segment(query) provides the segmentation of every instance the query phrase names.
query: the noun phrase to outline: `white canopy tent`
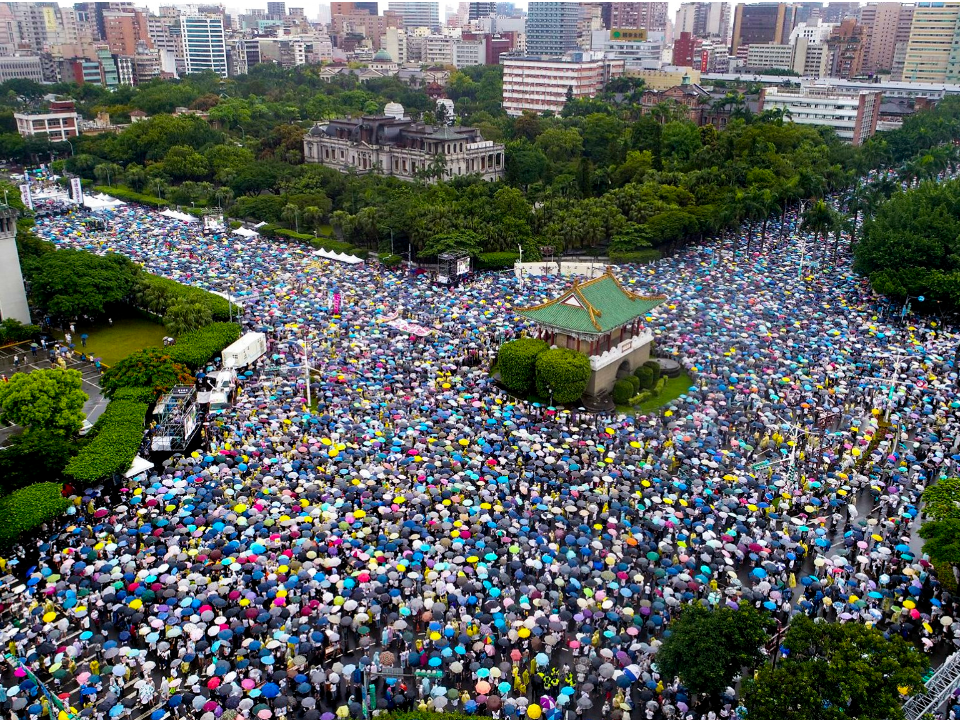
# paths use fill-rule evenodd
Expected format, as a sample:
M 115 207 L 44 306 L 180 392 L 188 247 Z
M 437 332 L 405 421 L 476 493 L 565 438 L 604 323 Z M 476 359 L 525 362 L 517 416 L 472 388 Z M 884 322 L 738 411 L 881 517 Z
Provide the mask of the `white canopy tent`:
M 124 474 L 126 478 L 133 478 L 153 468 L 154 464 L 138 455 L 136 455 L 133 460 L 131 467 Z
M 325 259 L 341 262 L 352 265 L 365 262 L 361 258 L 343 253 L 336 253 L 325 249 L 316 250 L 314 254 Z
M 253 230 L 244 227 L 240 227 L 235 229 L 232 234 L 239 235 L 245 237 L 256 237 L 260 234 Z
M 170 209 L 166 209 L 160 213 L 160 215 L 183 222 L 194 223 L 199 221 L 199 219 L 189 214 L 180 212 Z
M 89 195 L 85 194 L 83 198 L 83 205 L 93 210 L 113 209 L 125 205 L 123 201 L 111 197 L 102 193 L 95 195 Z

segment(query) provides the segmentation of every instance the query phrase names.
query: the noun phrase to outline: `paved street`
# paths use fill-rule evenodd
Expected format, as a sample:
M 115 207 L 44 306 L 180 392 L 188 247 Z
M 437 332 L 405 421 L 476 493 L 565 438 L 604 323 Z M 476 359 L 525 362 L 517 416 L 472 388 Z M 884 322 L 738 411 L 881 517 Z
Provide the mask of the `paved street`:
M 36 356 L 32 355 L 29 342 L 15 346 L 0 348 L 0 374 L 10 377 L 16 372 L 28 372 L 38 369 L 50 368 L 50 364 L 45 351 L 38 347 Z M 79 370 L 83 376 L 83 390 L 90 396 L 84 407 L 84 411 L 90 423 L 94 423 L 107 406 L 109 400 L 101 396 L 98 380 L 99 372 L 92 364 L 75 359 L 67 361 L 68 368 Z M 20 429 L 13 426 L 0 427 L 0 447 L 5 446 L 9 437 L 19 433 Z M 18 354 L 21 360 L 19 369 L 14 366 L 14 357 Z

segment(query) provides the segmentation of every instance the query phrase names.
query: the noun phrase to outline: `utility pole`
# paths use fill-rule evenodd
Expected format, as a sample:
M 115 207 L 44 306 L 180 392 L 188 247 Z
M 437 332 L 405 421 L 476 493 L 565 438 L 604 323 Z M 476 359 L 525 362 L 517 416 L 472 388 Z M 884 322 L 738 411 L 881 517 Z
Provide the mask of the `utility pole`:
M 521 290 L 523 289 L 523 285 L 522 248 L 522 244 L 518 245 L 519 251 L 519 262 L 518 266 L 519 274 L 519 285 Z

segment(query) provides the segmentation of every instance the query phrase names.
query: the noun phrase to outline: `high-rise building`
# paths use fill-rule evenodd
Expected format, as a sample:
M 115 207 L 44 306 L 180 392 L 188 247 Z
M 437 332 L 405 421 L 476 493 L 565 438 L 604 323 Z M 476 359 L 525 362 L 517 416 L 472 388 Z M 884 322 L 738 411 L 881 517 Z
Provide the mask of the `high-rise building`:
M 740 47 L 755 44 L 786 44 L 794 24 L 794 7 L 786 3 L 762 2 L 753 4 L 737 4 L 734 19 L 733 36 L 731 46 L 731 56 L 736 56 Z
M 593 97 L 610 79 L 624 75 L 624 60 L 604 59 L 603 53 L 589 53 L 573 52 L 564 57 L 506 57 L 502 58 L 503 70 L 503 108 L 509 115 L 518 116 L 527 111 L 538 113 L 549 111 L 559 114 L 566 102 L 568 95 L 574 98 Z
M 331 2 L 330 7 L 331 15 L 342 15 L 360 13 L 375 15 L 379 14 L 378 3 L 374 2 Z
M 730 26 L 730 5 L 726 2 L 689 2 L 681 4 L 674 30 L 677 34 L 685 32 L 696 38 L 717 37 L 725 41 L 728 37 Z
M 148 18 L 147 14 L 144 10 L 131 8 L 120 10 L 103 12 L 105 33 L 103 39 L 107 44 L 111 52 L 122 55 L 131 56 L 135 54 L 138 42 L 145 43 L 148 48 L 154 47 L 150 38 Z
M 672 55 L 672 64 L 675 66 L 681 66 L 692 67 L 693 61 L 699 38 L 688 31 L 681 31 L 674 41 Z
M 915 8 L 903 66 L 903 80 L 910 82 L 943 83 L 954 83 L 960 81 L 960 0 L 918 2 Z
M 821 10 L 821 17 L 824 23 L 839 23 L 843 20 L 850 17 L 856 17 L 860 9 L 860 3 L 855 0 L 850 1 L 844 0 L 839 2 L 830 2 Z
M 895 2 L 874 2 L 861 7 L 860 22 L 864 28 L 864 37 L 865 45 L 862 71 L 866 73 L 876 73 L 883 70 L 888 71 L 892 69 L 895 52 L 898 43 L 908 43 L 914 10 L 914 6 Z
M 823 3 L 816 1 L 803 1 L 794 3 L 794 24 L 806 23 L 811 24 L 821 19 L 823 10 Z
M 648 0 L 639 2 L 601 2 L 596 4 L 600 6 L 604 27 L 608 29 L 617 28 L 641 28 L 653 31 L 665 31 L 668 18 L 668 2 L 660 0 Z
M 882 93 L 877 91 L 861 90 L 851 90 L 821 86 L 808 86 L 799 88 L 767 87 L 761 91 L 758 108 L 758 113 L 771 108 L 785 110 L 784 120 L 800 124 L 832 127 L 841 139 L 854 145 L 859 145 L 874 134 L 876 130 Z
M 267 3 L 267 15 L 274 18 L 283 18 L 286 14 L 286 9 L 285 2 L 281 1 L 271 1 Z
M 863 27 L 858 24 L 856 18 L 847 18 L 837 25 L 828 39 L 827 44 L 831 52 L 831 58 L 830 76 L 845 79 L 851 79 L 861 74 L 865 47 L 863 32 Z
M 223 77 L 227 77 L 228 69 L 222 17 L 197 15 L 181 15 L 180 26 L 186 73 L 213 71 Z
M 403 19 L 403 28 L 410 28 L 421 27 L 436 28 L 440 26 L 439 11 L 439 2 L 417 2 L 390 0 L 388 9 L 401 15 Z
M 526 53 L 535 56 L 558 56 L 577 49 L 578 24 L 580 19 L 580 5 L 574 2 L 529 2 L 526 29 Z
M 473 21 L 488 17 L 497 13 L 497 2 L 493 1 L 485 2 L 469 2 L 468 11 L 468 21 Z

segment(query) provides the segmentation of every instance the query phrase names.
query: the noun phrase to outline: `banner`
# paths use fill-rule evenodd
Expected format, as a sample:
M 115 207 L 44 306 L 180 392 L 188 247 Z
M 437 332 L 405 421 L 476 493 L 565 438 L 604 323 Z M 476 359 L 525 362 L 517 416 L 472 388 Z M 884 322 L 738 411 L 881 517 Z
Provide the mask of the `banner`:
M 70 179 L 70 193 L 72 200 L 81 206 L 83 203 L 83 198 L 82 183 L 80 177 L 74 177 Z
M 470 257 L 458 259 L 457 264 L 456 272 L 458 276 L 466 274 L 470 272 Z
M 434 332 L 434 330 L 400 318 L 389 320 L 386 324 L 403 332 L 415 335 L 419 337 L 424 337 Z
M 30 183 L 26 183 L 19 186 L 21 197 L 23 204 L 29 209 L 33 211 L 34 207 L 30 189 Z
M 338 291 L 333 294 L 333 314 L 336 315 L 340 314 L 342 297 L 340 292 Z

